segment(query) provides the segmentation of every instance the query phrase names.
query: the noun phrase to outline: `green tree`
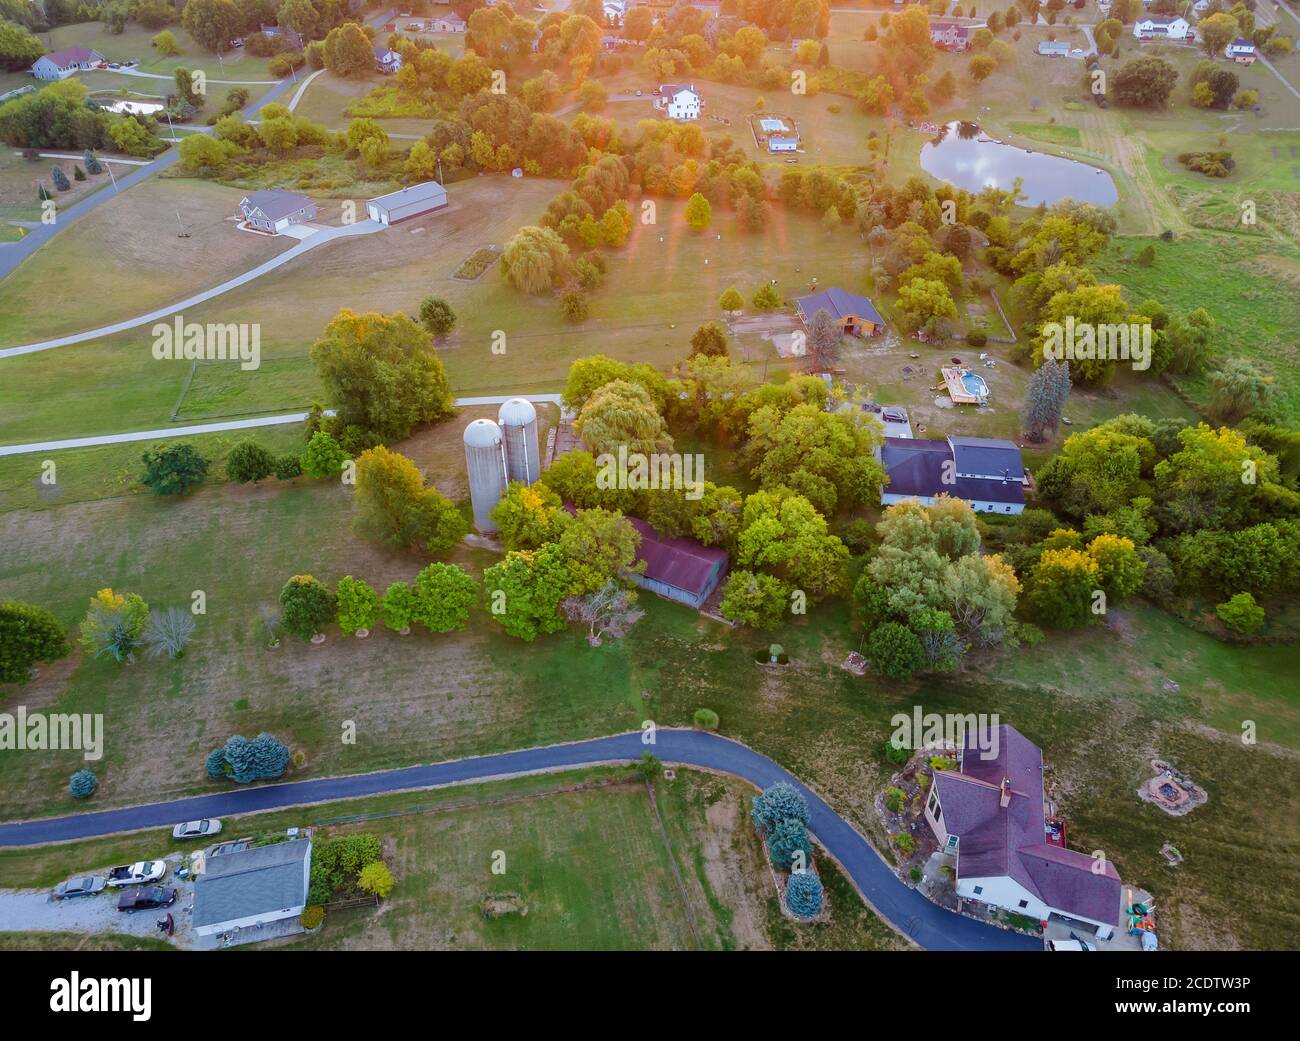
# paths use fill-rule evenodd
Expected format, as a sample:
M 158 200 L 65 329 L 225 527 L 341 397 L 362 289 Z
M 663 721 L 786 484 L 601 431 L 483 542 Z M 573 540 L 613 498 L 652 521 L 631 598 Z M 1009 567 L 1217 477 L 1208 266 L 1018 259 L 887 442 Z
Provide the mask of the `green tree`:
M 421 547 L 430 554 L 445 552 L 462 539 L 468 530 L 467 523 L 458 509 L 434 488 L 425 488 L 419 471 L 410 459 L 378 445 L 361 454 L 356 463 L 356 492 L 357 510 L 353 528 L 363 537 L 395 549 L 410 549 Z
M 521 482 L 510 482 L 505 492 L 491 513 L 492 522 L 496 525 L 499 539 L 507 550 L 535 550 L 547 543 L 556 541 L 570 517 L 564 510 L 560 497 L 544 483 L 539 482 L 530 486 Z
M 449 303 L 443 298 L 430 296 L 421 303 L 420 310 L 420 319 L 426 330 L 435 337 L 445 337 L 450 333 L 456 324 L 457 318 Z
M 737 561 L 742 568 L 760 568 L 778 575 L 813 601 L 844 591 L 847 579 L 848 550 L 838 538 L 830 533 L 825 519 L 805 497 L 783 490 L 755 492 L 745 500 L 741 528 L 737 541 Z
M 685 215 L 688 226 L 695 231 L 700 232 L 709 226 L 712 220 L 712 207 L 706 198 L 697 191 L 689 199 L 686 206 Z
M 628 520 L 619 513 L 599 508 L 577 510 L 571 522 L 564 525 L 558 543 L 570 581 L 568 595 L 581 596 L 595 593 L 610 581 L 638 569 L 634 562 L 641 536 Z
M 1121 105 L 1145 108 L 1164 108 L 1172 94 L 1178 75 L 1177 70 L 1165 60 L 1154 56 L 1145 56 L 1130 60 L 1113 76 L 1114 96 Z
M 259 443 L 250 439 L 239 441 L 231 450 L 226 459 L 225 470 L 228 479 L 237 483 L 255 483 L 271 475 L 275 468 L 275 459 L 269 451 Z
M 409 630 L 418 606 L 416 595 L 409 584 L 399 581 L 389 585 L 380 601 L 380 615 L 386 627 L 394 631 Z
M 453 398 L 443 365 L 432 347 L 429 334 L 404 315 L 359 314 L 344 308 L 327 326 L 322 337 L 313 344 L 309 353 L 331 403 L 336 409 L 339 428 L 355 426 L 386 443 L 408 437 L 416 426 L 449 416 L 454 412 Z
M 868 639 L 868 655 L 876 669 L 889 678 L 904 679 L 926 667 L 927 661 L 924 648 L 919 637 L 907 627 L 897 622 L 886 622 L 872 631 Z
M 294 575 L 286 582 L 279 595 L 281 610 L 281 623 L 287 631 L 305 640 L 309 640 L 334 619 L 336 611 L 336 597 L 328 588 L 309 574 Z
M 976 54 L 968 62 L 968 74 L 976 83 L 981 82 L 997 69 L 997 64 L 994 58 L 987 54 Z
M 752 304 L 758 311 L 768 311 L 773 310 L 781 306 L 783 302 L 779 294 L 771 283 L 765 283 L 757 290 L 752 298 Z
M 362 631 L 369 631 L 374 625 L 379 612 L 379 601 L 374 589 L 365 582 L 348 575 L 339 581 L 336 591 L 337 618 L 341 631 L 346 635 L 353 635 Z
M 98 786 L 98 780 L 95 774 L 88 769 L 82 768 L 72 774 L 69 784 L 69 792 L 73 798 L 80 800 L 88 798 L 94 793 Z
M 549 228 L 527 226 L 519 230 L 507 243 L 500 260 L 500 270 L 503 277 L 509 284 L 523 292 L 534 294 L 548 292 L 565 279 L 571 266 L 569 250 L 557 233 Z
M 359 889 L 383 899 L 388 897 L 394 888 L 395 882 L 389 868 L 381 861 L 376 861 L 362 867 L 357 877 L 357 884 Z
M 1198 21 L 1196 27 L 1197 37 L 1201 47 L 1208 56 L 1212 58 L 1220 54 L 1228 43 L 1241 33 L 1237 19 L 1226 13 L 1212 13 Z
M 325 68 L 336 75 L 343 77 L 357 77 L 369 74 L 375 68 L 375 58 L 372 44 L 359 25 L 354 22 L 348 22 L 330 30 L 324 41 L 322 56 Z
M 1031 441 L 1040 442 L 1058 429 L 1071 388 L 1068 364 L 1051 359 L 1045 359 L 1031 376 L 1026 387 L 1022 412 L 1022 423 L 1026 438 Z
M 15 71 L 29 67 L 45 53 L 46 49 L 39 38 L 32 33 L 28 27 L 5 20 L 0 20 L 0 67 L 7 71 Z
M 1097 561 L 1077 548 L 1045 549 L 1030 574 L 1026 600 L 1033 623 L 1043 626 L 1062 629 L 1079 627 L 1097 619 L 1093 613 L 1094 593 L 1100 589 L 1101 575 Z
M 1210 413 L 1213 418 L 1226 425 L 1233 425 L 1254 413 L 1266 412 L 1277 393 L 1274 379 L 1260 370 L 1258 366 L 1246 358 L 1234 357 L 1227 360 L 1222 367 L 1210 375 Z
M 691 337 L 691 354 L 698 355 L 724 357 L 728 356 L 728 343 L 726 329 L 716 321 L 702 324 Z
M 784 821 L 793 820 L 806 826 L 811 821 L 806 801 L 799 790 L 787 782 L 776 782 L 752 798 L 751 820 L 759 834 L 766 837 L 772 834 L 778 825 Z
M 141 479 L 143 484 L 159 495 L 181 494 L 202 483 L 206 477 L 209 463 L 192 444 L 184 442 L 154 446 L 143 454 L 144 472 Z
M 557 543 L 551 543 L 536 551 L 509 551 L 503 561 L 487 569 L 482 577 L 489 612 L 507 634 L 530 642 L 540 634 L 559 632 L 566 624 L 559 605 L 573 583 L 565 565 L 563 551 Z
M 593 392 L 582 407 L 574 423 L 575 430 L 597 455 L 615 454 L 623 447 L 628 454 L 637 453 L 647 456 L 672 450 L 673 442 L 665 423 L 649 393 L 642 385 L 619 379 L 601 386 Z
M 798 819 L 790 818 L 777 823 L 767 838 L 767 845 L 772 861 L 778 868 L 787 871 L 797 864 L 805 869 L 812 863 L 813 855 L 812 847 L 805 824 Z
M 1110 533 L 1104 533 L 1095 537 L 1088 545 L 1087 552 L 1097 563 L 1100 588 L 1105 592 L 1108 604 L 1117 604 L 1142 588 L 1146 565 L 1137 553 L 1135 543 L 1130 539 Z
M 228 49 L 230 41 L 239 34 L 242 24 L 242 16 L 232 0 L 188 0 L 182 12 L 181 23 L 186 32 L 208 50 L 218 52 Z
M 174 34 L 169 30 L 163 30 L 155 35 L 151 41 L 152 47 L 163 57 L 168 57 L 180 54 L 181 51 Z
M 778 628 L 784 620 L 786 609 L 790 602 L 790 587 L 776 577 L 759 572 L 736 570 L 729 574 L 719 608 L 723 616 L 734 623 L 758 629 L 770 630 Z
M 301 457 L 302 468 L 309 476 L 320 479 L 338 477 L 347 459 L 347 454 L 333 437 L 324 431 L 317 430 L 311 437 Z
M 744 299 L 738 290 L 734 286 L 728 288 L 722 295 L 719 301 L 719 308 L 725 312 L 737 312 L 742 310 L 744 305 Z
M 42 607 L 13 600 L 0 600 L 0 683 L 26 683 L 30 677 L 32 669 L 38 662 L 51 663 L 64 657 L 71 651 L 65 629 L 51 612 Z
M 470 610 L 478 595 L 478 586 L 474 579 L 458 566 L 434 562 L 421 570 L 417 576 L 413 587 L 414 603 L 411 619 L 435 633 L 442 633 L 464 629 L 468 623 Z

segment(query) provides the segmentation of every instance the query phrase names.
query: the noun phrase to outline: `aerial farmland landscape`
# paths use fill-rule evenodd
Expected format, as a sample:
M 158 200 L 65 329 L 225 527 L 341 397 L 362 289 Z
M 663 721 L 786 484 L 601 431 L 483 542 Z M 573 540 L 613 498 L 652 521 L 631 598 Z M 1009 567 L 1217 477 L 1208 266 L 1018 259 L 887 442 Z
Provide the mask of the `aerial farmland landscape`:
M 1300 2 L 1264 0 L 650 0 L 0 0 L 0 952 L 297 951 L 1131 952 L 1108 976 L 1170 970 L 1141 953 L 1287 951 L 1300 943 Z

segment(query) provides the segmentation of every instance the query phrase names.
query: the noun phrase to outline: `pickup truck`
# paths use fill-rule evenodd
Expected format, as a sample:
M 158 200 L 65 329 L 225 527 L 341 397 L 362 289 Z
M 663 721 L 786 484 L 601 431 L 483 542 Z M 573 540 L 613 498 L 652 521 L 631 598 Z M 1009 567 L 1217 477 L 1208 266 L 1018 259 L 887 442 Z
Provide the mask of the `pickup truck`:
M 139 910 L 151 910 L 170 906 L 176 902 L 178 895 L 178 890 L 174 888 L 170 890 L 160 886 L 153 886 L 130 890 L 122 894 L 117 905 L 117 910 L 129 914 Z
M 161 860 L 139 862 L 113 868 L 107 874 L 107 885 L 113 888 L 158 882 L 165 876 L 167 869 L 166 862 Z

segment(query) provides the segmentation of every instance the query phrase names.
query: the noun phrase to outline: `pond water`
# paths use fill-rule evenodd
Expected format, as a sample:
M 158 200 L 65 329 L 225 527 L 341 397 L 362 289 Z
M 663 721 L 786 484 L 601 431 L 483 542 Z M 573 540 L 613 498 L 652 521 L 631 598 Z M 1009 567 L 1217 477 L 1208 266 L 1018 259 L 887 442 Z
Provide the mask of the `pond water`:
M 1033 152 L 994 140 L 972 123 L 953 122 L 941 128 L 938 137 L 922 146 L 919 163 L 929 174 L 976 194 L 987 185 L 1007 191 L 1017 177 L 1022 178 L 1023 205 L 1053 204 L 1064 197 L 1109 208 L 1118 201 L 1118 193 L 1114 181 L 1107 171 L 1070 159 L 1039 152 Z
M 101 107 L 108 111 L 116 113 L 145 114 L 151 114 L 161 111 L 164 107 L 163 103 L 128 100 L 120 100 L 109 104 L 101 102 Z

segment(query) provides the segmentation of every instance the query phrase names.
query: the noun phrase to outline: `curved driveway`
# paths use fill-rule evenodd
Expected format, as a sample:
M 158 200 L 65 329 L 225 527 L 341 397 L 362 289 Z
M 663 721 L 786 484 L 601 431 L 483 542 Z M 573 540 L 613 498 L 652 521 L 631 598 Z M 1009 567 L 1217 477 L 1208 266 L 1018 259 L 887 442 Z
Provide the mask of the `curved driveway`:
M 870 906 L 920 946 L 931 950 L 1041 950 L 1041 941 L 1016 933 L 1005 931 L 944 910 L 901 882 L 862 836 L 818 796 L 775 762 L 735 741 L 702 731 L 659 729 L 655 745 L 643 745 L 641 733 L 629 733 L 583 741 L 379 772 L 244 788 L 162 803 L 57 818 L 0 825 L 0 846 L 22 846 L 79 839 L 132 830 L 160 827 L 199 817 L 255 813 L 287 807 L 546 772 L 593 765 L 634 761 L 649 750 L 663 761 L 728 773 L 763 788 L 779 780 L 791 783 L 803 793 L 811 810 L 810 831 L 844 869 Z

